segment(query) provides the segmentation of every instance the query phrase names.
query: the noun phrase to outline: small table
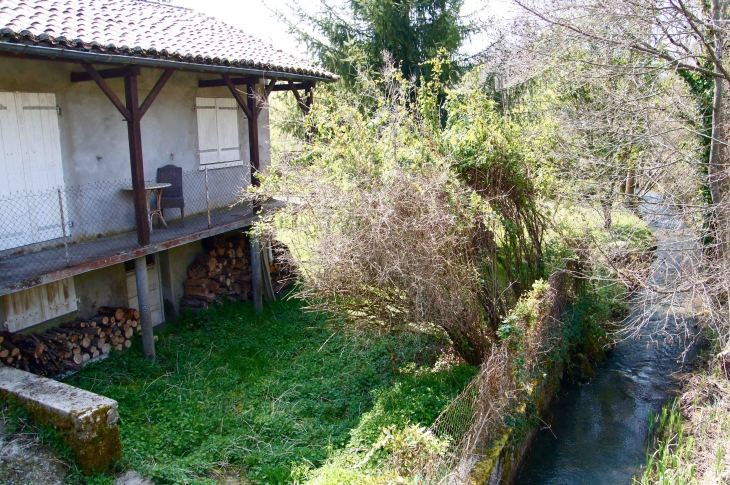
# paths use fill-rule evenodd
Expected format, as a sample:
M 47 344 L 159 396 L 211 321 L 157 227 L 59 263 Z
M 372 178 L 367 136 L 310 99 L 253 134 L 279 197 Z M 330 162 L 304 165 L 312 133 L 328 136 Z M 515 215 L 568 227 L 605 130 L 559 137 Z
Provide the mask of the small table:
M 154 216 L 158 217 L 163 226 L 167 229 L 167 226 L 162 214 L 161 203 L 162 192 L 164 188 L 171 187 L 171 183 L 145 183 L 144 190 L 145 188 L 146 204 L 149 210 L 148 217 L 150 231 L 152 231 L 152 221 Z M 150 207 L 150 200 L 153 193 L 156 195 L 156 208 Z M 122 190 L 132 191 L 134 190 L 132 186 L 124 186 Z

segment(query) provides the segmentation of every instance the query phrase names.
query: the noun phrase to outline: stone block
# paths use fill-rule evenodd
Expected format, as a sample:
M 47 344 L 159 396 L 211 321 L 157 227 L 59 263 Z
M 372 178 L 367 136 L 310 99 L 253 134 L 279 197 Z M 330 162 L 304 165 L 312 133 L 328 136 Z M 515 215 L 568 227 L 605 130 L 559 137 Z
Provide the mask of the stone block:
M 77 460 L 84 474 L 105 471 L 112 459 L 121 458 L 121 441 L 118 426 L 118 405 L 116 401 L 54 380 L 42 377 L 0 364 L 0 397 L 13 400 L 27 410 L 37 424 L 51 424 L 59 430 L 64 440 L 74 451 Z

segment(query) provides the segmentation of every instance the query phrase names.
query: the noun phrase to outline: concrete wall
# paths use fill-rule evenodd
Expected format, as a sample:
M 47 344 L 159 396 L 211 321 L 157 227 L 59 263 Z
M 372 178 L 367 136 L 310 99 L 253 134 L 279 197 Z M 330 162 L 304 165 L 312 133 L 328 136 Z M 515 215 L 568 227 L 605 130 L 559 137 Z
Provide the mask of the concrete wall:
M 101 306 L 118 306 L 125 307 L 129 304 L 126 287 L 126 279 L 124 263 L 112 266 L 74 276 L 74 282 L 77 298 L 79 299 L 77 313 L 80 318 L 91 318 L 97 314 L 97 309 Z
M 187 273 L 187 269 L 197 255 L 203 252 L 202 241 L 197 241 L 192 243 L 180 246 L 158 253 L 158 260 L 160 265 L 162 294 L 165 310 L 166 321 L 174 321 L 180 313 L 180 301 L 184 295 L 184 291 L 183 282 L 188 278 Z
M 84 72 L 78 64 L 0 57 L 0 91 L 54 93 L 61 112 L 59 123 L 64 179 L 66 187 L 79 187 L 66 193 L 72 237 L 80 239 L 134 228 L 134 212 L 131 194 L 121 188 L 131 183 L 127 131 L 127 125 L 121 115 L 94 82 L 70 83 L 70 72 Z M 145 175 L 146 180 L 155 180 L 157 168 L 169 164 L 180 166 L 185 173 L 184 184 L 187 215 L 205 210 L 205 188 L 204 173 L 199 171 L 197 120 L 194 99 L 199 96 L 233 98 L 227 88 L 198 88 L 198 79 L 215 79 L 217 75 L 180 72 L 175 72 L 141 122 Z M 243 167 L 213 170 L 209 174 L 210 189 L 214 207 L 223 207 L 235 201 L 238 189 L 249 185 L 249 169 L 248 124 L 245 115 L 239 110 L 239 138 L 242 150 Z M 262 170 L 270 165 L 269 128 L 268 109 L 264 108 L 259 117 L 260 159 Z M 138 79 L 140 103 L 154 85 L 163 70 L 143 68 Z M 123 102 L 124 98 L 123 79 L 108 79 L 108 84 Z

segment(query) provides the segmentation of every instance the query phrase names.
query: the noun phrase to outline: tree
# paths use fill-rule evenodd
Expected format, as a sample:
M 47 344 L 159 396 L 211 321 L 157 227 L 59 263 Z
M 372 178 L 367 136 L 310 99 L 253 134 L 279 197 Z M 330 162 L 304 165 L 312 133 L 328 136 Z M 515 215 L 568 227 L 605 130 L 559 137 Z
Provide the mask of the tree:
M 432 71 L 425 62 L 444 52 L 453 59 L 471 29 L 461 15 L 463 0 L 347 0 L 342 6 L 336 6 L 332 0 L 320 0 L 320 11 L 312 13 L 311 4 L 304 7 L 297 3 L 292 7 L 293 19 L 289 19 L 279 11 L 279 17 L 288 22 L 290 28 L 326 68 L 342 76 L 346 83 L 354 83 L 359 71 L 367 69 L 379 70 L 383 68 L 383 51 L 389 52 L 406 78 L 431 77 Z M 448 76 L 454 72 L 445 72 L 440 75 Z

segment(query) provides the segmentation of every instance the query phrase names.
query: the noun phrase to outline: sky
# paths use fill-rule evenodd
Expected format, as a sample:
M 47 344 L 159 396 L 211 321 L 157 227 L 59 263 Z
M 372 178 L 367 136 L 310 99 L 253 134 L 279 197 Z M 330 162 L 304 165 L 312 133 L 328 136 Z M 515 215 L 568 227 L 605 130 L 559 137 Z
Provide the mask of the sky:
M 171 4 L 193 9 L 235 26 L 249 34 L 266 41 L 278 48 L 292 54 L 296 54 L 302 57 L 309 57 L 306 52 L 287 31 L 286 25 L 280 22 L 274 17 L 272 10 L 279 10 L 285 12 L 289 12 L 288 6 L 292 0 L 245 0 L 171 0 Z M 466 14 L 470 14 L 480 11 L 480 17 L 485 18 L 491 15 L 503 17 L 509 14 L 508 0 L 466 0 L 462 12 Z M 461 49 L 469 55 L 478 52 L 485 41 L 480 38 L 475 38 Z M 306 5 L 310 2 L 314 5 L 318 4 L 318 0 L 299 0 L 301 5 Z M 332 0 L 334 2 L 343 0 Z

